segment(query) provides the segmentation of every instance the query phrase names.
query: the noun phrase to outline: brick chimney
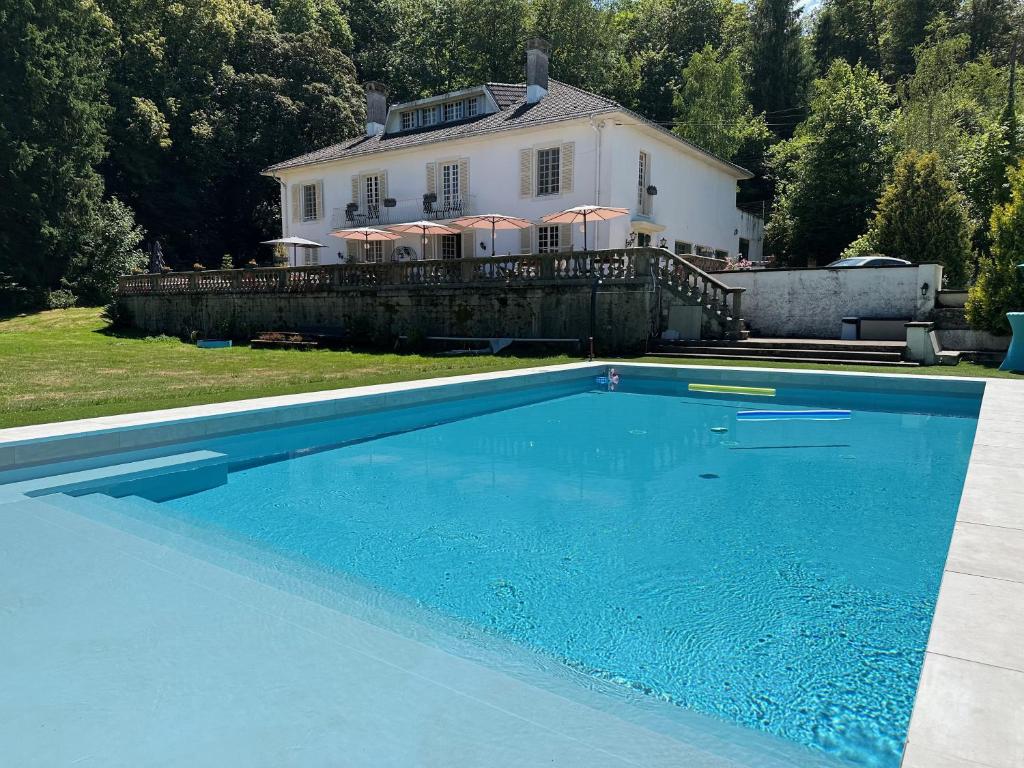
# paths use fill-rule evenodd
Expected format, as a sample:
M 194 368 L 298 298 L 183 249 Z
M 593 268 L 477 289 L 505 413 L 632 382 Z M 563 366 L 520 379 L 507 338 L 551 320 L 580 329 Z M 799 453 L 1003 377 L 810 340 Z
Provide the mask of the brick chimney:
M 384 131 L 387 112 L 387 104 L 388 90 L 384 84 L 374 81 L 365 83 L 364 88 L 366 95 L 366 136 L 374 136 Z
M 539 37 L 532 37 L 526 40 L 526 78 L 527 88 L 526 101 L 531 104 L 536 103 L 548 92 L 548 72 L 550 45 L 548 41 Z

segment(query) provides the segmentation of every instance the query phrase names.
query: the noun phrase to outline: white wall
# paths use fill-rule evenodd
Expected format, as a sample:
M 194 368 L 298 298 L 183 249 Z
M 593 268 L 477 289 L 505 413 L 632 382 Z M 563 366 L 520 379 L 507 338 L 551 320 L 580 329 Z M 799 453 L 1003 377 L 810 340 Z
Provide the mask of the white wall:
M 764 258 L 763 246 L 764 240 L 764 221 L 760 216 L 738 209 L 736 211 L 738 222 L 738 238 L 745 238 L 750 242 L 749 259 L 753 262 L 761 262 Z
M 936 291 L 941 284 L 942 266 L 934 264 L 923 264 L 904 267 L 833 269 L 763 270 L 721 273 L 717 276 L 730 287 L 742 287 L 747 289 L 742 298 L 742 314 L 758 335 L 772 337 L 839 338 L 843 317 L 926 319 L 934 307 Z M 924 283 L 928 289 L 921 295 Z
M 469 192 L 474 212 L 513 214 L 538 222 L 543 215 L 572 206 L 597 203 L 636 209 L 637 165 L 641 147 L 652 155 L 651 181 L 660 190 L 654 202 L 654 219 L 667 227 L 662 235 L 670 242 L 677 238 L 736 254 L 738 246 L 734 176 L 654 130 L 645 132 L 632 125 L 586 119 L 560 122 L 549 127 L 524 129 L 379 153 L 278 172 L 287 185 L 323 182 L 323 218 L 313 222 L 294 222 L 290 213 L 291 193 L 283 194 L 283 235 L 304 237 L 327 245 L 321 252 L 321 263 L 334 263 L 346 256 L 346 242 L 331 236 L 333 209 L 343 209 L 351 200 L 351 179 L 354 174 L 387 171 L 387 196 L 396 199 L 400 206 L 420 207 L 426 188 L 426 163 L 469 158 Z M 519 150 L 574 141 L 575 147 L 573 191 L 541 198 L 519 197 Z M 588 245 L 592 248 L 622 247 L 631 229 L 629 217 L 589 226 Z M 496 254 L 520 251 L 519 231 L 497 232 Z M 490 230 L 478 230 L 473 255 L 490 256 Z M 407 245 L 421 253 L 421 239 L 412 235 L 391 245 Z M 573 226 L 573 247 L 580 249 L 584 246 L 583 234 Z
M 638 214 L 637 187 L 639 155 L 642 150 L 650 155 L 650 183 L 657 187 L 658 193 L 653 199 L 651 222 L 666 229 L 651 236 L 653 245 L 664 236 L 671 251 L 676 240 L 725 251 L 734 257 L 738 252 L 738 227 L 736 203 L 737 174 L 643 123 L 624 123 L 609 119 L 604 130 L 604 140 L 610 164 L 610 200 L 601 199 L 602 204 L 625 207 Z M 627 220 L 617 224 L 613 231 L 621 238 L 612 245 L 620 248 L 629 232 Z
M 314 222 L 293 222 L 289 212 L 284 221 L 284 232 L 330 245 L 322 254 L 321 263 L 335 263 L 340 252 L 344 261 L 347 246 L 343 240 L 330 236 L 332 210 L 343 209 L 351 200 L 351 177 L 355 174 L 386 171 L 388 179 L 387 196 L 395 198 L 401 206 L 421 206 L 426 187 L 426 163 L 469 158 L 469 194 L 474 212 L 513 214 L 536 221 L 546 214 L 569 207 L 591 203 L 594 197 L 596 149 L 595 132 L 585 123 L 561 123 L 556 126 L 534 130 L 523 130 L 380 153 L 280 172 L 281 178 L 289 185 L 322 181 L 324 190 L 324 218 Z M 575 161 L 573 191 L 541 198 L 519 198 L 519 150 L 537 145 L 566 143 L 575 141 Z M 500 231 L 496 235 L 496 254 L 520 252 L 520 234 L 518 230 Z M 476 232 L 474 255 L 490 256 L 490 229 Z M 420 236 L 410 236 L 394 244 L 410 246 L 421 252 Z M 575 246 L 583 248 L 583 235 L 574 227 Z M 590 228 L 590 246 L 594 247 L 595 227 Z M 607 247 L 607 233 L 598 246 Z M 479 248 L 482 241 L 487 250 Z

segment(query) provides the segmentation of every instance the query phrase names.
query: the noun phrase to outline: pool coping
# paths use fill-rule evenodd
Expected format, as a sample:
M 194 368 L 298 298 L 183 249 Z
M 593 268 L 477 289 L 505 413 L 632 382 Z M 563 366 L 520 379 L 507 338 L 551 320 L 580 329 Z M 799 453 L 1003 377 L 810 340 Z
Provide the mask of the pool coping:
M 623 371 L 675 372 L 673 378 L 689 377 L 697 371 L 706 381 L 761 382 L 766 375 L 781 381 L 819 384 L 842 380 L 845 387 L 958 394 L 982 394 L 977 429 L 937 601 L 901 768 L 1010 768 L 1024 764 L 1024 645 L 1018 639 L 1024 635 L 1024 459 L 1013 459 L 1024 455 L 1024 381 L 897 374 L 720 366 L 715 367 L 614 361 L 594 361 L 411 381 L 185 407 L 0 430 L 0 471 L 209 436 L 361 412 L 367 409 L 443 400 L 493 388 L 496 382 L 511 387 L 570 380 L 612 367 Z

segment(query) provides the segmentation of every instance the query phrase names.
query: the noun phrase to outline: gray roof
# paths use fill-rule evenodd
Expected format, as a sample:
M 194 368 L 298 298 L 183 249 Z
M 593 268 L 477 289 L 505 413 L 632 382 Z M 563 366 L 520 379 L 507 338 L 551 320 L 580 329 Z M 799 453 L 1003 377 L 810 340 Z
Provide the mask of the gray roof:
M 742 176 L 751 176 L 748 171 L 681 139 L 662 127 L 623 107 L 613 100 L 555 80 L 550 80 L 548 93 L 536 104 L 525 103 L 526 89 L 525 84 L 487 83 L 486 87 L 498 105 L 500 111 L 451 122 L 405 131 L 354 137 L 328 147 L 280 162 L 265 169 L 265 173 L 414 146 L 557 122 L 606 113 L 622 112 L 666 134 L 706 156 L 737 171 Z

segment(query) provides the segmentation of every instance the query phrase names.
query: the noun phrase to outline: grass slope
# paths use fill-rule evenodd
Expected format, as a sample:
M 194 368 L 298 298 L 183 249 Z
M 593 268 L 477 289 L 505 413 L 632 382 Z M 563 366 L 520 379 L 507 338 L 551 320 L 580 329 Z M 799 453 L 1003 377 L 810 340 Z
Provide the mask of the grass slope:
M 496 357 L 455 358 L 345 352 L 256 350 L 244 346 L 223 350 L 203 350 L 168 337 L 142 338 L 106 334 L 98 309 L 77 307 L 0 320 L 0 427 L 5 427 L 248 398 L 569 362 L 575 359 L 564 356 L 540 358 Z M 914 373 L 974 376 L 1012 376 L 992 369 L 963 363 L 959 367 L 910 369 Z M 781 365 L 754 362 L 751 366 L 908 373 L 908 369 L 806 364 Z M 737 365 L 731 361 L 644 358 L 648 362 L 696 365 Z

